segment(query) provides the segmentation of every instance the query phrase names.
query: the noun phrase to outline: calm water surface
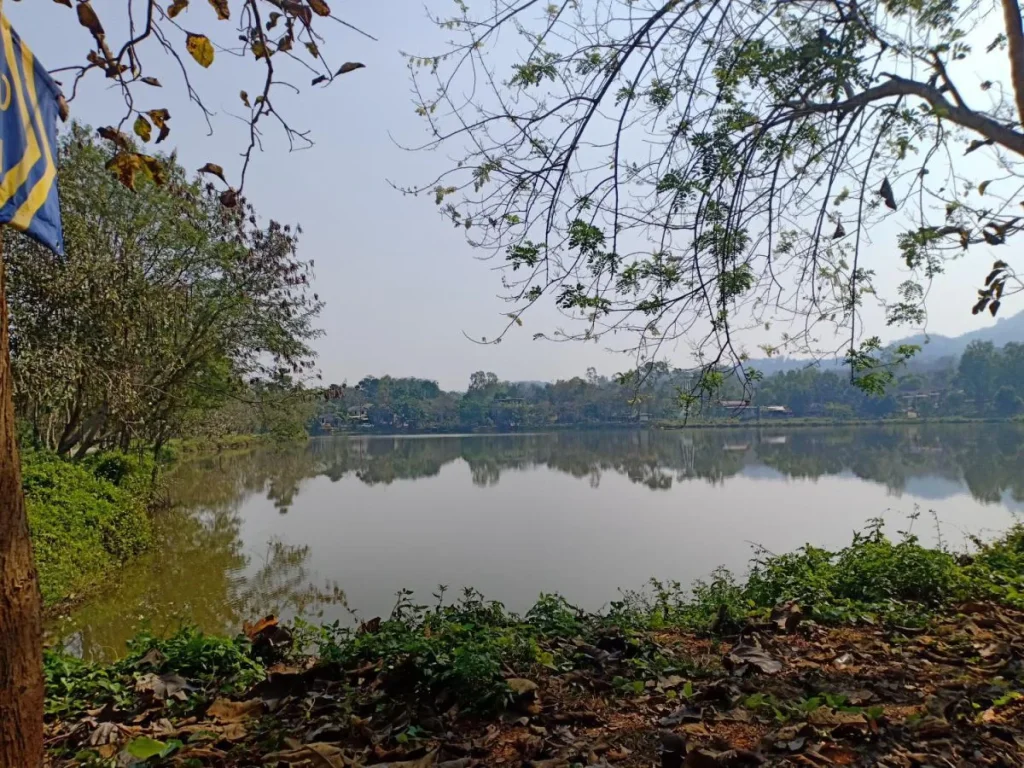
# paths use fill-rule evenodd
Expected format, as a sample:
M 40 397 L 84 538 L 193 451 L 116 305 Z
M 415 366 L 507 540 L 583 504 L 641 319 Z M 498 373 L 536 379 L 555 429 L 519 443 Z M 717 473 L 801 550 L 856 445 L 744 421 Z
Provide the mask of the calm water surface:
M 208 459 L 179 467 L 168 480 L 177 508 L 159 517 L 157 549 L 121 573 L 111 587 L 51 628 L 52 635 L 87 656 L 116 654 L 140 627 L 166 632 L 187 621 L 214 632 L 235 632 L 243 620 L 267 613 L 349 620 L 344 601 L 366 618 L 388 612 L 396 590 L 407 586 L 426 599 L 437 585 L 472 586 L 516 611 L 526 610 L 540 592 L 557 591 L 593 610 L 618 597 L 618 588 L 638 589 L 651 577 L 691 582 L 723 564 L 742 575 L 755 543 L 778 553 L 804 544 L 841 545 L 871 517 L 885 517 L 892 535 L 911 526 L 924 539 L 964 548 L 968 534 L 990 536 L 1016 522 L 1024 511 L 1024 429 L 1010 425 L 924 425 L 896 428 L 718 430 L 670 432 L 613 431 L 497 436 L 323 438 L 299 447 Z

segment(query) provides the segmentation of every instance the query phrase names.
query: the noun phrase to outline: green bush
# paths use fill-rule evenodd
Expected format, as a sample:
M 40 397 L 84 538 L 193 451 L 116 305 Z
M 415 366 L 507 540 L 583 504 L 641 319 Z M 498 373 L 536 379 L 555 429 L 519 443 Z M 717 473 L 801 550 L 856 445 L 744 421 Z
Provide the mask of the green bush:
M 500 603 L 485 601 L 480 594 L 468 589 L 459 600 L 450 605 L 439 604 L 433 608 L 412 604 L 410 592 L 403 591 L 391 616 L 373 632 L 361 632 L 335 624 L 318 628 L 305 627 L 322 661 L 337 662 L 350 669 L 383 661 L 390 691 L 434 699 L 441 696 L 450 696 L 463 707 L 478 711 L 498 709 L 507 702 L 511 693 L 505 682 L 504 670 L 524 670 L 538 659 L 537 629 L 504 610 Z
M 86 710 L 111 703 L 126 711 L 132 706 L 136 679 L 143 673 L 172 673 L 184 677 L 189 683 L 184 709 L 190 709 L 220 694 L 238 694 L 265 677 L 264 667 L 251 655 L 251 645 L 245 637 L 227 638 L 208 635 L 187 626 L 165 640 L 143 632 L 130 641 L 127 656 L 113 663 L 88 662 L 58 650 L 45 650 L 44 655 L 44 670 L 46 686 L 46 714 L 72 718 Z
M 109 454 L 92 457 L 81 463 L 67 461 L 49 452 L 27 451 L 22 458 L 22 473 L 29 521 L 44 603 L 49 605 L 90 587 L 106 573 L 145 550 L 151 544 L 151 528 L 147 505 L 151 465 L 132 457 Z
M 875 608 L 891 603 L 911 603 L 926 607 L 935 607 L 961 594 L 966 584 L 966 578 L 953 555 L 940 549 L 922 547 L 916 537 L 908 536 L 895 543 L 884 536 L 880 523 L 873 523 L 864 534 L 855 534 L 853 543 L 837 552 L 809 546 L 785 555 L 764 557 L 756 560 L 745 589 L 747 597 L 755 607 L 769 607 L 783 601 L 794 600 L 807 607 L 822 611 L 838 606 L 867 606 Z
M 989 599 L 1024 608 L 1024 526 L 1017 526 L 993 543 L 974 541 L 977 551 L 973 557 L 957 556 L 945 550 L 924 547 L 915 536 L 906 535 L 896 542 L 885 537 L 880 521 L 873 521 L 864 533 L 857 533 L 849 546 L 833 551 L 808 545 L 791 553 L 777 555 L 759 551 L 745 583 L 737 582 L 727 570 L 719 569 L 706 581 L 697 581 L 689 591 L 677 583 L 652 581 L 645 592 L 627 592 L 623 600 L 612 604 L 613 618 L 624 626 L 685 628 L 703 630 L 715 628 L 731 630 L 749 615 L 765 616 L 773 607 L 792 600 L 818 621 L 836 623 L 872 618 L 904 624 L 919 623 L 935 610 L 963 601 Z

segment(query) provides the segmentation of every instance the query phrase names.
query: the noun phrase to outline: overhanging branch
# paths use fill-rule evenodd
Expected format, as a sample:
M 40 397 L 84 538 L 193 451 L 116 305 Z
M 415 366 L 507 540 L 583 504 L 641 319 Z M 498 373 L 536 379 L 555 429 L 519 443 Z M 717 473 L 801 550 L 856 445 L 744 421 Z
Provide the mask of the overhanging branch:
M 890 74 L 888 82 L 865 90 L 849 99 L 828 104 L 800 102 L 790 103 L 786 105 L 804 113 L 848 112 L 875 102 L 898 96 L 917 96 L 925 100 L 939 116 L 965 128 L 972 130 L 1011 151 L 1024 157 L 1024 134 L 971 109 L 950 103 L 938 89 L 927 84 Z

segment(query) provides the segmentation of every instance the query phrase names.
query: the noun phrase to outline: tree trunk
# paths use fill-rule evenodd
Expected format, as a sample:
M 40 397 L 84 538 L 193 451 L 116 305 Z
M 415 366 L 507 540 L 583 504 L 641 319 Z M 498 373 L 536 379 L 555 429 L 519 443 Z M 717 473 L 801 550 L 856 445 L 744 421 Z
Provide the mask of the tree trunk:
M 10 364 L 7 303 L 5 294 L 2 243 L 0 238 L 0 766 L 7 768 L 36 768 L 42 764 L 44 692 L 42 669 L 41 598 L 33 557 L 22 487 L 13 405 L 13 383 Z

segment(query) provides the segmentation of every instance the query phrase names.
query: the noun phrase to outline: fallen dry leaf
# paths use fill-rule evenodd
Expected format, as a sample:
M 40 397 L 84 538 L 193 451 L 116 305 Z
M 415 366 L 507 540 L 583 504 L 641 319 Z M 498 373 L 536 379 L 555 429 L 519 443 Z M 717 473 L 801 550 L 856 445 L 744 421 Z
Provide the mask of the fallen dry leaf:
M 237 702 L 222 698 L 218 698 L 207 710 L 207 716 L 218 720 L 223 723 L 229 723 L 238 722 L 261 714 L 263 710 L 263 702 L 260 698 Z

